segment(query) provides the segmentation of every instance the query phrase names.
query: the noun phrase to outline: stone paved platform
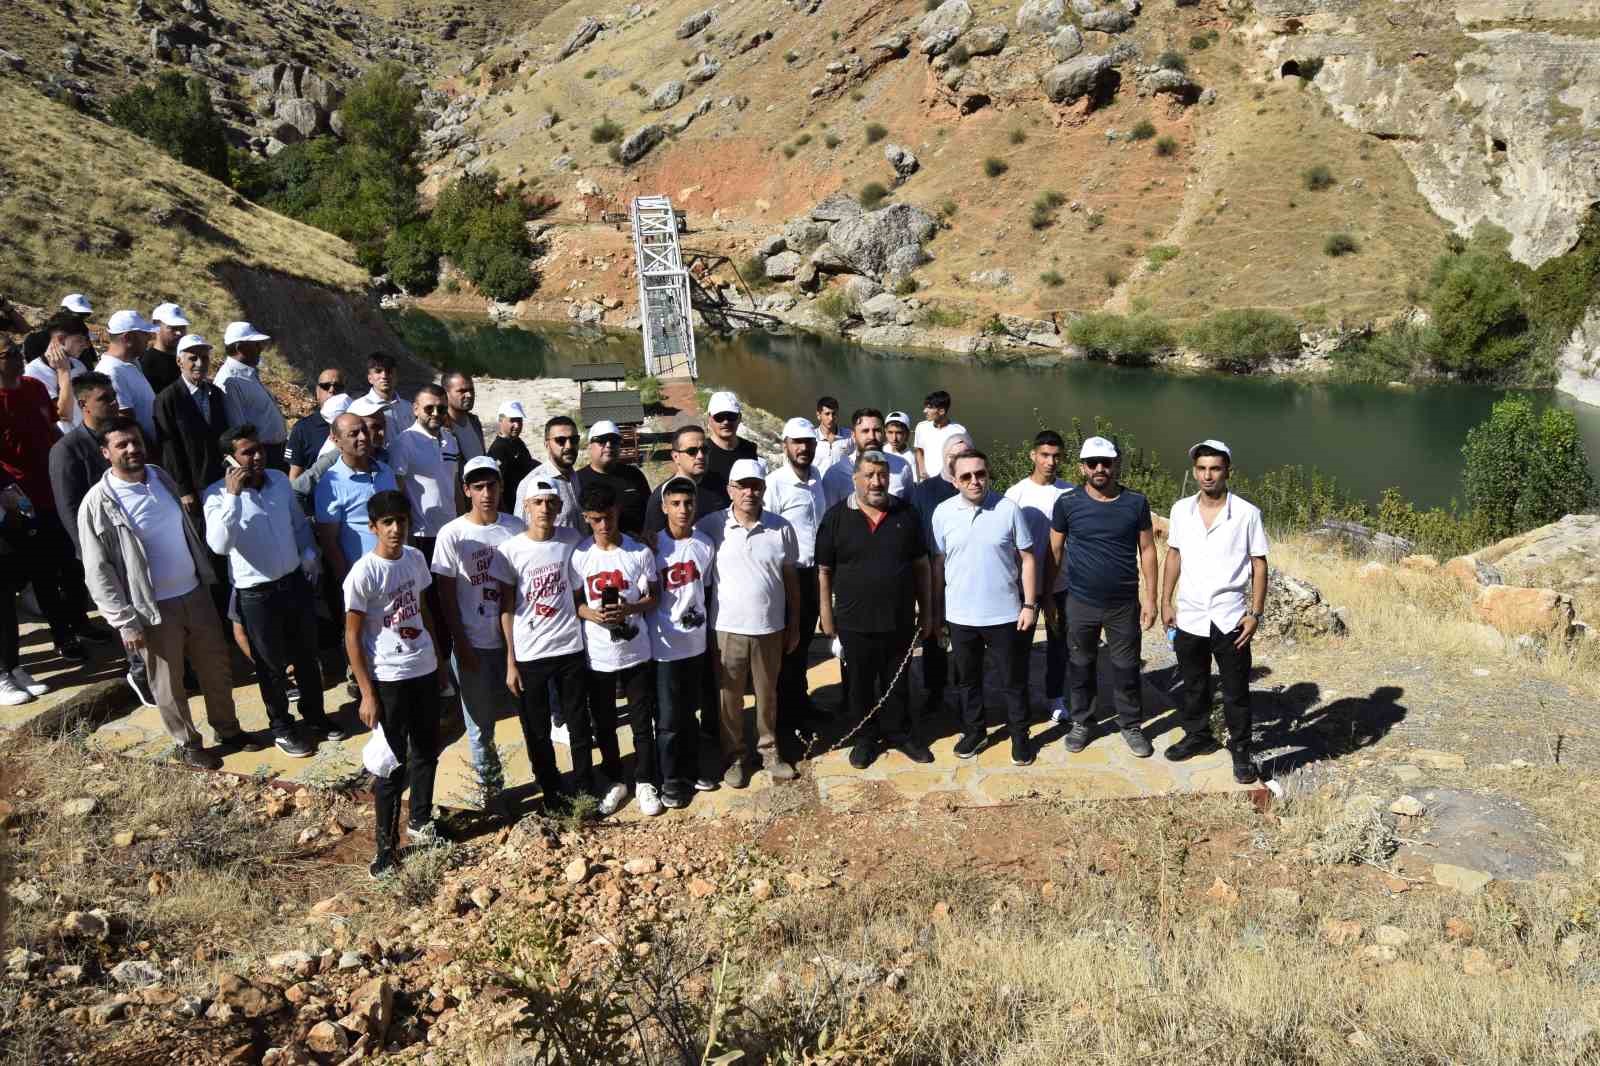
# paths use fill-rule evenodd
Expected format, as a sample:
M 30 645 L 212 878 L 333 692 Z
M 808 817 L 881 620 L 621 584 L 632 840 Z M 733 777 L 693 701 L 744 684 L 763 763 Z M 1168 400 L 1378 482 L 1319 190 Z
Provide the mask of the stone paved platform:
M 1236 790 L 1226 752 L 1174 765 L 1161 758 L 1161 751 L 1180 735 L 1171 711 L 1172 655 L 1162 638 L 1148 634 L 1145 645 L 1144 700 L 1147 729 L 1158 750 L 1153 759 L 1134 759 L 1108 723 L 1086 751 L 1071 756 L 1059 742 L 1064 730 L 1045 721 L 1042 682 L 1044 647 L 1042 633 L 1032 651 L 1030 692 L 1035 693 L 1032 734 L 1038 756 L 1034 766 L 1012 766 L 1008 740 L 995 715 L 990 716 L 991 743 L 973 760 L 958 760 L 951 751 L 957 735 L 954 716 L 949 710 L 921 725 L 937 759 L 930 765 L 916 765 L 897 752 L 886 752 L 864 773 L 849 766 L 846 749 L 827 750 L 801 764 L 801 778 L 793 784 L 774 785 L 765 773 L 756 774 L 748 789 L 697 793 L 688 808 L 667 817 L 757 817 L 816 799 L 825 807 L 840 810 L 928 802 L 966 806 L 998 804 L 1031 797 L 1103 799 Z M 361 751 L 368 734 L 363 731 L 342 742 L 323 742 L 314 757 L 293 760 L 274 748 L 261 752 L 237 752 L 224 757 L 227 771 L 325 787 L 357 787 L 362 784 Z M 140 707 L 97 726 L 90 742 L 108 751 L 144 758 L 163 758 L 172 750 L 155 709 Z M 473 777 L 457 712 L 446 716 L 446 749 L 441 760 L 435 801 L 453 807 L 473 807 Z M 107 651 L 98 661 L 70 670 L 51 658 L 49 641 L 35 633 L 26 636 L 25 663 L 42 679 L 75 683 L 121 676 L 120 662 Z M 519 723 L 509 712 L 497 724 L 496 737 L 513 797 L 526 801 L 534 796 Z M 837 709 L 841 696 L 837 659 L 816 660 L 808 674 L 814 699 L 824 709 Z M 235 688 L 236 709 L 246 729 L 266 729 L 266 714 L 253 679 Z M 59 692 L 21 708 L 9 708 L 4 724 L 14 726 L 57 705 L 68 693 Z M 327 693 L 328 708 L 352 728 L 361 728 L 341 683 Z M 190 700 L 193 718 L 209 738 L 201 697 Z M 625 757 L 631 753 L 630 731 L 624 726 L 618 733 Z M 557 744 L 558 763 L 570 770 L 566 747 Z M 618 817 L 640 817 L 632 800 Z M 708 769 L 716 756 L 708 747 L 701 755 Z M 912 667 L 914 704 L 921 692 Z M 802 754 L 793 738 L 789 758 Z M 827 642 L 819 636 L 813 646 L 824 651 Z

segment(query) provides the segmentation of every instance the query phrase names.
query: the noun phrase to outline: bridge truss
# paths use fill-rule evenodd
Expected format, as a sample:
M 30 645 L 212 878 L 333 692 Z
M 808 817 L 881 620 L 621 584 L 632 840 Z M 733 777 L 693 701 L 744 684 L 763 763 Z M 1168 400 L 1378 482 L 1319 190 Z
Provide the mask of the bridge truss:
M 678 241 L 679 219 L 667 196 L 640 196 L 631 201 L 630 215 L 636 262 L 646 373 L 659 378 L 686 376 L 695 380 L 697 373 L 690 274 L 684 265 Z

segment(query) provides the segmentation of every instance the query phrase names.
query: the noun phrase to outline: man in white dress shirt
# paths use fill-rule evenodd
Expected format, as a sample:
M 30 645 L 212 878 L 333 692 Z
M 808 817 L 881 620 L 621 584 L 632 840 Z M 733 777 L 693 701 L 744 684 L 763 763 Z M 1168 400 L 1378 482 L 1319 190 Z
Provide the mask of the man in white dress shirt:
M 262 354 L 271 338 L 248 322 L 236 321 L 227 325 L 224 336 L 224 348 L 227 356 L 214 378 L 214 384 L 222 390 L 227 400 L 231 425 L 249 423 L 257 427 L 262 445 L 266 450 L 270 468 L 288 471 L 284 453 L 288 435 L 288 427 L 276 400 L 259 380 L 259 365 Z
M 806 673 L 808 657 L 820 610 L 818 574 L 815 559 L 815 543 L 818 528 L 828 508 L 821 475 L 813 464 L 818 442 L 815 428 L 808 420 L 798 417 L 789 419 L 783 430 L 784 464 L 768 476 L 764 508 L 783 517 L 794 529 L 798 552 L 795 567 L 800 596 L 798 645 L 784 656 L 778 682 L 778 712 L 782 726 L 792 728 L 814 720 L 817 712 L 809 698 Z
M 883 412 L 875 408 L 860 408 L 853 413 L 851 419 L 852 437 L 854 445 L 851 455 L 872 451 L 882 451 L 885 440 Z M 855 493 L 853 462 L 839 460 L 823 476 L 824 494 L 829 507 L 846 500 Z M 889 493 L 908 502 L 915 484 L 914 472 L 909 462 L 898 456 L 886 454 L 889 465 Z

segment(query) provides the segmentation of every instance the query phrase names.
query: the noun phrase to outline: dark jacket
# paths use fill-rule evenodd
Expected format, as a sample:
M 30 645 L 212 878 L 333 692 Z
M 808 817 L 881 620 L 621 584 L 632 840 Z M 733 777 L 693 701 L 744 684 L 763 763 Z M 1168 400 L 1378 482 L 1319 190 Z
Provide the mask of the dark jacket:
M 223 392 L 208 381 L 201 386 L 208 396 L 209 418 L 203 418 L 186 382 L 181 378 L 163 390 L 156 398 L 154 418 L 161 441 L 160 464 L 178 484 L 182 494 L 200 499 L 206 488 L 225 476 L 219 438 L 229 425 Z
M 151 346 L 141 358 L 139 364 L 152 388 L 158 396 L 167 387 L 180 379 L 181 372 L 176 362 L 175 353 L 163 351 Z
M 49 456 L 49 477 L 59 517 L 81 558 L 77 517 L 79 506 L 91 487 L 98 482 L 109 467 L 101 452 L 101 441 L 87 426 L 80 424 L 61 437 L 52 447 Z

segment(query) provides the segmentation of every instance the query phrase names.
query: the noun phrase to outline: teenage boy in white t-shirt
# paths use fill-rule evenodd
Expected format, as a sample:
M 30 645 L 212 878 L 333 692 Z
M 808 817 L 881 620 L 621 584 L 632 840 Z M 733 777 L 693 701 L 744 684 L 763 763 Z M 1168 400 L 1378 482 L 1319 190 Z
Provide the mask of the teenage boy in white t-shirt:
M 562 785 L 551 738 L 552 720 L 557 714 L 566 722 L 584 721 L 587 671 L 582 624 L 577 614 L 570 574 L 571 556 L 582 538 L 576 530 L 556 526 L 564 500 L 554 480 L 538 470 L 525 476 L 521 486 L 528 523 L 526 534 L 507 539 L 497 547 L 490 574 L 501 583 L 501 631 L 514 656 L 505 673 L 505 684 L 520 701 L 520 719 L 532 769 L 547 813 L 565 812 L 571 802 Z M 579 787 L 592 791 L 590 783 L 580 778 Z M 549 699 L 553 687 L 557 706 Z
M 695 726 L 695 709 L 701 705 L 715 549 L 710 538 L 694 529 L 698 488 L 691 478 L 679 475 L 663 484 L 660 500 L 667 526 L 654 537 L 653 547 L 659 580 L 660 600 L 649 616 L 651 644 L 655 663 L 657 707 L 656 720 L 662 779 L 661 804 L 676 809 L 686 806 L 698 776 L 698 735 Z
M 432 797 L 439 750 L 440 710 L 434 623 L 425 606 L 424 594 L 432 579 L 422 553 L 409 545 L 411 505 L 403 493 L 390 489 L 373 495 L 368 502 L 368 523 L 377 545 L 350 568 L 343 586 L 345 605 L 345 649 L 360 692 L 360 718 L 370 729 L 382 725 L 385 738 L 400 766 L 375 787 L 377 854 L 368 871 L 375 879 L 391 871 L 399 859 L 400 792 L 410 787 L 410 838 L 427 843 L 439 837 L 432 818 Z
M 526 529 L 523 520 L 498 511 L 502 487 L 498 462 L 486 456 L 478 456 L 465 463 L 463 485 L 469 511 L 444 525 L 435 543 L 431 569 L 439 584 L 439 601 L 452 638 L 451 664 L 455 673 L 471 761 L 477 775 L 484 809 L 507 815 L 500 801 L 505 778 L 494 741 L 495 721 L 515 704 L 506 684 L 506 647 L 501 628 L 500 585 L 490 574 L 497 547 Z
M 1051 721 L 1064 724 L 1069 718 L 1065 694 L 1065 684 L 1068 653 L 1066 639 L 1066 572 L 1064 567 L 1054 575 L 1052 584 L 1045 586 L 1046 576 L 1051 573 L 1050 528 L 1056 500 L 1062 495 L 1076 491 L 1073 485 L 1057 476 L 1063 443 L 1060 433 L 1046 428 L 1037 434 L 1029 454 L 1032 465 L 1030 474 L 1007 489 L 1003 495 L 1019 507 L 1031 533 L 1042 602 L 1053 603 L 1056 622 L 1048 625 L 1044 686 Z M 1028 676 L 1027 664 L 1033 643 L 1033 626 L 1018 642 L 1025 701 Z
M 653 552 L 620 530 L 620 503 L 616 489 L 607 481 L 590 483 L 580 494 L 579 505 L 592 533 L 574 551 L 571 566 L 577 612 L 583 620 L 588 665 L 588 722 L 578 729 L 574 720 L 568 723 L 574 767 L 581 777 L 590 765 L 590 739 L 578 734 L 591 732 L 602 753 L 602 766 L 610 783 L 598 807 L 602 816 L 613 814 L 626 802 L 628 796 L 617 738 L 615 695 L 619 681 L 626 696 L 635 752 L 635 773 L 641 813 L 660 814 L 659 775 L 655 729 L 655 686 L 650 637 L 644 617 L 658 602 Z

